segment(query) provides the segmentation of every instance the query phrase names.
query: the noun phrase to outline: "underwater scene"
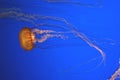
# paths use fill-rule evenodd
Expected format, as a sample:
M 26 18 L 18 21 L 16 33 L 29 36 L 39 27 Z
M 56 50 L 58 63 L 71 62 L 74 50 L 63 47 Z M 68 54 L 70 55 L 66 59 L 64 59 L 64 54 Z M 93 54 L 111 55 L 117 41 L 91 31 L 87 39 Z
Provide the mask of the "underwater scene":
M 120 1 L 116 0 L 0 0 L 0 37 L 1 35 L 0 42 L 1 45 L 0 50 L 0 80 L 120 80 L 120 35 L 119 37 L 120 31 L 120 8 L 119 3 Z

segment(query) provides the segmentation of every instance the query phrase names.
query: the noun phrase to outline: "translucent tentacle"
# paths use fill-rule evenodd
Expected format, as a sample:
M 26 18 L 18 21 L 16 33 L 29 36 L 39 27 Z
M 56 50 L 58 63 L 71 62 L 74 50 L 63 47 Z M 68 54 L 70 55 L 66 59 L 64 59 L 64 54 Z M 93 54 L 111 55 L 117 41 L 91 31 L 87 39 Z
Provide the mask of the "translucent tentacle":
M 68 32 L 63 32 L 51 30 L 40 30 L 36 28 L 34 28 L 34 30 L 33 28 L 31 32 L 35 34 L 46 34 L 50 33 L 55 34 L 61 34 L 70 33 L 72 32 L 66 31 Z
M 110 79 L 111 80 L 116 80 L 119 76 L 120 78 L 120 58 L 119 60 L 119 66 L 117 70 L 113 73 Z
M 39 24 L 38 24 L 34 27 L 37 28 L 43 26 L 52 27 L 56 28 L 60 28 L 64 30 L 68 30 L 69 29 L 64 26 L 58 25 L 47 23 L 41 23 Z
M 62 35 L 58 34 L 47 34 L 43 36 L 39 39 L 35 39 L 37 40 L 37 42 L 41 43 L 45 42 L 48 38 L 58 38 L 65 39 L 66 37 Z
M 102 6 L 102 2 L 104 2 L 102 0 L 96 1 L 98 2 L 94 4 L 90 3 L 83 3 L 79 1 L 75 1 L 65 0 L 44 0 L 50 3 L 60 3 L 64 4 L 62 3 L 67 4 L 73 4 L 82 6 L 91 7 L 98 7 Z

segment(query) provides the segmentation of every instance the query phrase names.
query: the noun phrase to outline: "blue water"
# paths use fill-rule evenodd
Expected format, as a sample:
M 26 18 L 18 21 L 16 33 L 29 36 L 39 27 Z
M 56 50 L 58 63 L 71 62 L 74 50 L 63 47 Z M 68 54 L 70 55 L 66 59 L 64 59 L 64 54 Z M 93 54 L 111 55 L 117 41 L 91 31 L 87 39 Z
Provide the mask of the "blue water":
M 106 61 L 102 64 L 100 64 L 100 63 L 102 59 L 100 53 L 96 50 L 85 43 L 82 39 L 78 38 L 76 38 L 75 35 L 66 34 L 71 38 L 69 38 L 65 40 L 53 38 L 49 39 L 46 41 L 42 43 L 35 43 L 39 45 L 39 48 L 35 47 L 30 51 L 26 51 L 22 49 L 19 43 L 18 36 L 18 34 L 21 28 L 26 27 L 32 28 L 34 25 L 28 22 L 22 21 L 17 20 L 13 18 L 0 18 L 0 37 L 1 35 L 0 42 L 1 46 L 0 47 L 0 80 L 105 80 L 109 79 L 114 72 L 118 67 L 119 66 L 120 50 L 120 36 L 119 38 L 120 30 L 119 32 L 120 28 L 119 29 L 120 24 L 119 19 L 120 21 L 120 13 L 119 8 L 120 10 L 119 1 L 117 0 L 103 0 L 102 6 L 100 7 L 97 6 L 93 7 L 84 6 L 72 4 L 62 3 L 49 3 L 42 0 L 1 0 L 0 3 L 0 8 L 3 10 L 7 8 L 20 8 L 24 13 L 29 14 L 34 14 L 46 16 L 51 16 L 63 18 L 65 19 L 71 24 L 80 32 L 85 34 L 94 44 L 98 46 L 102 49 L 106 56 Z M 90 2 L 94 4 L 97 0 L 89 1 L 91 0 L 79 0 L 82 2 Z M 57 25 L 61 25 L 60 24 L 53 21 L 51 22 Z M 37 20 L 36 23 L 42 23 L 42 21 Z M 44 20 L 44 22 L 49 22 L 48 20 Z M 73 1 L 74 3 L 74 0 L 70 0 Z M 57 30 L 56 27 L 55 30 Z

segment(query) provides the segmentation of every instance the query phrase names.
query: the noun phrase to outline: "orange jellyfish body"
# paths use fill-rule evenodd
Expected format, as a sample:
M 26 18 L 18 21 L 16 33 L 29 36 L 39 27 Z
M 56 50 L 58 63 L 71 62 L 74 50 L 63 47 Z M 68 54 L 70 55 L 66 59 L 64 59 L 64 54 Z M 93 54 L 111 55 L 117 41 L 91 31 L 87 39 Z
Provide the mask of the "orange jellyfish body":
M 22 28 L 19 33 L 19 39 L 21 47 L 25 50 L 32 50 L 34 46 L 33 44 L 34 34 L 31 33 L 30 28 Z

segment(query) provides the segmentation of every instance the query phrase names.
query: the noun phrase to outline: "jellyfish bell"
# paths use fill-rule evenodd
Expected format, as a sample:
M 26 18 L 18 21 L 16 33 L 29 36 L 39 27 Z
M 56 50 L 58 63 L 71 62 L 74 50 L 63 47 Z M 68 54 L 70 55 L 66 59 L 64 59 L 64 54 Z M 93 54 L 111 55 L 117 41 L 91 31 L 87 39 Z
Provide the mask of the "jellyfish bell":
M 19 38 L 20 46 L 25 50 L 32 50 L 34 46 L 34 44 L 33 44 L 35 41 L 35 37 L 33 33 L 31 33 L 31 29 L 27 27 L 22 28 L 19 32 Z

